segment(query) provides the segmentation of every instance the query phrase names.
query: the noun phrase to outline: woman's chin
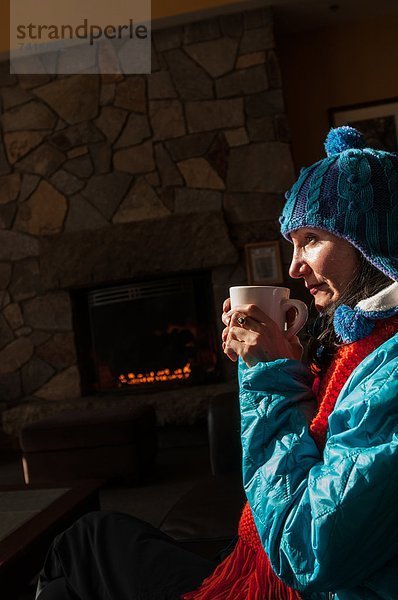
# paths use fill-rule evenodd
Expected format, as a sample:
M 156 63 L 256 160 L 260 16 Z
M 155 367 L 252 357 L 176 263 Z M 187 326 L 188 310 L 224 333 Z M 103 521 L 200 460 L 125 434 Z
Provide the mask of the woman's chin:
M 318 312 L 322 312 L 334 303 L 334 299 L 332 298 L 331 294 L 327 293 L 328 292 L 319 291 L 314 299 L 314 302 L 315 308 Z

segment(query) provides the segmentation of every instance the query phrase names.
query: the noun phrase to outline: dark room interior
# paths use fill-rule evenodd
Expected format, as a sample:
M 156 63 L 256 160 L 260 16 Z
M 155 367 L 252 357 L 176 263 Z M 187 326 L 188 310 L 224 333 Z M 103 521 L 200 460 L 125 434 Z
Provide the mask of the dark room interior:
M 1 124 L 0 153 L 0 506 L 0 584 L 2 600 L 34 600 L 38 573 L 52 538 L 84 513 L 99 509 L 123 512 L 151 523 L 201 556 L 211 557 L 233 540 L 245 499 L 242 482 L 237 367 L 223 352 L 221 312 L 231 286 L 253 285 L 253 248 L 270 249 L 260 269 L 271 285 L 289 286 L 292 296 L 311 306 L 311 297 L 298 280 L 288 278 L 292 247 L 280 234 L 278 221 L 286 193 L 303 167 L 319 159 L 329 127 L 358 122 L 381 144 L 380 149 L 397 151 L 398 79 L 398 7 L 395 0 L 297 0 L 251 1 L 209 0 L 161 3 L 152 1 L 151 73 L 128 74 L 108 71 L 92 75 L 86 64 L 65 66 L 59 73 L 10 71 L 8 13 L 4 7 L 0 71 Z

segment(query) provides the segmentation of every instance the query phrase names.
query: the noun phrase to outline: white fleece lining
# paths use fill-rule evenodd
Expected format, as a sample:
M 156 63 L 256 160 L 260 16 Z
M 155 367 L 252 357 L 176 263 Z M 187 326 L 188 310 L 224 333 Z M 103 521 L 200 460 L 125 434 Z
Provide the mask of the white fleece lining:
M 398 282 L 394 282 L 389 286 L 379 292 L 373 296 L 365 299 L 359 302 L 355 307 L 365 312 L 376 311 L 385 311 L 398 306 Z

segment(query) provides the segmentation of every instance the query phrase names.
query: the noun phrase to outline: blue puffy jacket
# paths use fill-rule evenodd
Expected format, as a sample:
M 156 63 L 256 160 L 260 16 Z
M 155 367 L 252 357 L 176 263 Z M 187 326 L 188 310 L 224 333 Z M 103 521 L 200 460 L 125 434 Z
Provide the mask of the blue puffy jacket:
M 326 446 L 323 452 L 319 451 L 309 432 L 309 424 L 314 414 L 315 400 L 311 387 L 312 377 L 308 369 L 300 362 L 288 359 L 260 363 L 248 369 L 241 359 L 239 365 L 240 395 L 242 422 L 243 476 L 245 489 L 263 545 L 278 576 L 289 585 L 299 591 L 303 598 L 313 600 L 327 600 L 333 591 L 335 600 L 398 600 L 398 333 L 376 349 L 354 370 L 341 391 L 329 422 Z

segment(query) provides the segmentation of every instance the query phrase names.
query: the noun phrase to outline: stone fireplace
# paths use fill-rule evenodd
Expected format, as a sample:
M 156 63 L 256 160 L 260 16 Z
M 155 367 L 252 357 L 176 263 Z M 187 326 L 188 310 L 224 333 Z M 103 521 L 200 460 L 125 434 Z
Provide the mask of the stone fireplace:
M 7 62 L 0 65 L 0 90 L 2 100 L 0 158 L 0 398 L 4 429 L 14 434 L 23 423 L 71 406 L 91 407 L 100 404 L 152 402 L 156 405 L 159 423 L 191 422 L 204 414 L 208 397 L 235 386 L 235 367 L 221 355 L 219 336 L 222 328 L 219 314 L 230 285 L 247 283 L 243 252 L 245 243 L 279 239 L 277 218 L 283 204 L 283 195 L 294 176 L 270 10 L 266 9 L 226 15 L 153 32 L 152 73 L 146 76 L 96 75 L 9 75 Z M 198 319 L 206 319 L 208 366 L 214 378 L 198 380 L 190 387 L 146 391 L 144 395 L 135 390 L 97 389 L 83 369 L 91 361 L 81 358 L 85 349 L 92 353 L 75 309 L 90 292 L 120 288 L 135 289 L 146 282 L 182 280 L 200 278 L 208 296 Z M 180 324 L 173 313 L 170 324 L 185 331 L 184 353 L 198 354 L 198 324 Z M 168 369 L 172 372 L 185 367 L 176 358 L 158 369 L 137 365 L 141 376 Z M 148 318 L 141 307 L 133 311 L 134 319 Z M 289 252 L 281 241 L 286 264 Z M 98 355 L 90 367 L 98 371 Z
M 196 272 L 126 283 L 87 290 L 78 290 L 72 294 L 72 305 L 74 309 L 75 336 L 82 394 L 99 392 L 139 392 L 166 390 L 219 381 L 222 377 L 220 347 L 218 339 L 210 272 L 201 270 Z

